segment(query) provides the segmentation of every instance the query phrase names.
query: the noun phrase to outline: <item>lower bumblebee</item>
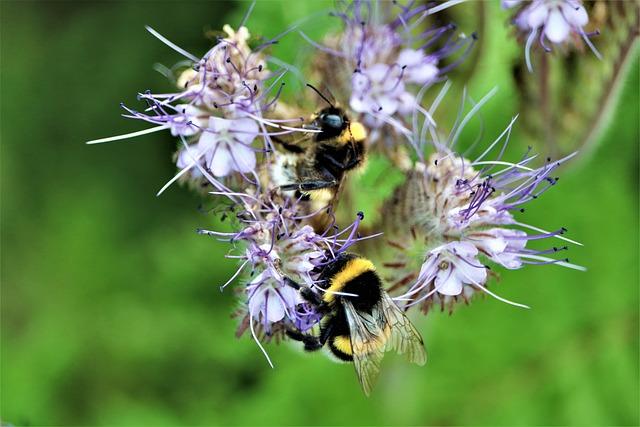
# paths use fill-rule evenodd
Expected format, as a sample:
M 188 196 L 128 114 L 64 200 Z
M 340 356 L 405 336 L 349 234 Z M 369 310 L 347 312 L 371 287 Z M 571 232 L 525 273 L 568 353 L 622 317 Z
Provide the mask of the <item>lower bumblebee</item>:
M 286 334 L 292 339 L 303 342 L 306 351 L 316 351 L 327 345 L 330 352 L 341 361 L 353 362 L 361 385 L 365 394 L 369 395 L 379 371 L 384 352 L 392 350 L 405 355 L 408 361 L 421 365 L 426 362 L 426 353 L 421 335 L 386 292 L 372 262 L 358 255 L 345 253 L 339 255 L 335 260 L 323 268 L 320 275 L 322 294 L 316 293 L 309 288 L 301 287 L 292 281 L 290 285 L 299 289 L 303 298 L 316 307 L 319 312 L 325 313 L 318 335 L 306 334 L 294 329 L 289 329 Z

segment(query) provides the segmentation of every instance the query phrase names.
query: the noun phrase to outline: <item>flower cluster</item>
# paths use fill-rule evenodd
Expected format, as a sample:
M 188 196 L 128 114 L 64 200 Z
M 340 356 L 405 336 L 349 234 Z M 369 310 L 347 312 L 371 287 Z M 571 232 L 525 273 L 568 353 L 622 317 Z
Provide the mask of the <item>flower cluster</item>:
M 478 101 L 466 117 L 458 119 L 446 142 L 440 141 L 433 116 L 452 82 L 446 81 L 430 107 L 423 106 L 424 93 L 464 59 L 476 37 L 457 33 L 454 24 L 443 25 L 432 19 L 432 15 L 462 0 L 422 5 L 354 0 L 333 13 L 343 21 L 343 31 L 329 35 L 320 43 L 309 40 L 316 48 L 310 80 L 329 81 L 342 97 L 337 104 L 346 111 L 344 121 L 359 120 L 370 130 L 364 150 L 387 157 L 407 175 L 390 200 L 384 201 L 382 221 L 370 236 L 359 236 L 363 216 L 351 202 L 341 216 L 335 213 L 340 197 L 349 201 L 349 187 L 342 182 L 320 181 L 323 186 L 313 187 L 324 168 L 340 168 L 340 180 L 349 180 L 349 172 L 340 161 L 314 147 L 340 148 L 347 138 L 343 135 L 313 136 L 323 130 L 313 125 L 315 111 L 303 111 L 304 99 L 280 100 L 280 87 L 286 70 L 268 71 L 266 49 L 274 40 L 250 47 L 246 18 L 236 31 L 226 24 L 222 38 L 199 59 L 149 28 L 150 32 L 190 61 L 176 79 L 177 92 L 158 94 L 147 92 L 138 94 L 148 107 L 140 112 L 125 106 L 126 117 L 150 123 L 156 126 L 130 134 L 96 140 L 90 143 L 108 142 L 165 130 L 181 140 L 175 160 L 179 172 L 160 192 L 184 176 L 206 187 L 210 194 L 232 203 L 231 230 L 200 230 L 201 234 L 213 236 L 232 246 L 227 256 L 240 264 L 222 289 L 237 281 L 241 303 L 239 336 L 248 328 L 263 352 L 262 342 L 283 337 L 285 332 L 311 333 L 324 316 L 300 291 L 322 294 L 327 286 L 319 281 L 324 268 L 343 252 L 357 245 L 358 255 L 371 256 L 359 241 L 385 233 L 399 251 L 399 262 L 377 245 L 372 257 L 375 263 L 406 270 L 404 277 L 388 290 L 397 291 L 406 308 L 419 305 L 425 312 L 434 302 L 445 306 L 459 299 L 468 300 L 477 290 L 504 300 L 488 289 L 489 263 L 516 270 L 527 264 L 555 264 L 581 269 L 564 259 L 548 256 L 567 248 L 551 245 L 539 250 L 531 248 L 533 241 L 558 239 L 575 244 L 564 236 L 565 228 L 549 232 L 516 220 L 519 210 L 557 183 L 556 169 L 571 156 L 533 168 L 534 155 L 528 153 L 517 163 L 502 161 L 513 123 L 479 156 L 471 161 L 453 150 L 464 126 L 493 93 Z M 582 29 L 588 18 L 578 1 L 538 0 L 520 8 L 516 23 L 533 38 L 542 35 L 555 44 L 564 41 L 571 31 L 589 39 Z M 499 146 L 497 160 L 484 159 Z M 318 209 L 328 195 L 334 198 Z
M 409 4 L 404 6 L 394 2 L 392 17 L 375 13 L 371 2 L 357 0 L 333 14 L 343 20 L 344 28 L 341 33 L 327 36 L 322 45 L 317 45 L 327 58 L 320 57 L 321 62 L 332 65 L 325 67 L 318 67 L 323 75 L 318 76 L 324 80 L 340 72 L 340 80 L 347 84 L 341 89 L 349 94 L 349 105 L 352 111 L 361 115 L 364 123 L 373 130 L 372 143 L 382 134 L 376 131 L 387 124 L 398 132 L 407 132 L 406 121 L 420 107 L 417 94 L 419 88 L 430 85 L 442 79 L 444 75 L 461 61 L 472 46 L 476 36 L 455 35 L 456 26 L 452 24 L 422 28 L 427 17 L 443 6 Z M 454 55 L 459 51 L 463 52 L 459 59 L 442 66 L 444 60 Z
M 537 156 L 527 152 L 519 162 L 506 162 L 501 158 L 508 143 L 514 119 L 503 133 L 476 159 L 468 160 L 441 144 L 437 144 L 438 149 L 425 163 L 417 162 L 396 197 L 414 200 L 404 212 L 390 211 L 393 217 L 402 216 L 404 225 L 413 231 L 415 248 L 395 243 L 405 258 L 408 253 L 413 257 L 413 265 L 402 261 L 395 266 L 403 268 L 409 265 L 414 268 L 416 259 L 423 259 L 420 268 L 408 290 L 397 299 L 407 301 L 406 306 L 420 305 L 425 312 L 435 303 L 452 308 L 453 303 L 460 299 L 467 302 L 475 291 L 480 291 L 513 305 L 524 306 L 504 299 L 487 289 L 490 267 L 485 262 L 497 264 L 508 269 L 518 269 L 528 264 L 555 264 L 576 269 L 584 268 L 571 264 L 567 258 L 554 259 L 546 255 L 568 250 L 567 246 L 552 245 L 540 250 L 526 248 L 528 242 L 554 238 L 576 244 L 580 244 L 564 237 L 565 227 L 549 232 L 516 220 L 514 213 L 524 213 L 524 207 L 558 182 L 559 178 L 553 172 L 573 155 L 556 161 L 549 158 L 543 166 L 532 168 L 531 164 Z M 484 160 L 503 141 L 497 160 Z
M 273 77 L 267 68 L 264 55 L 259 51 L 252 51 L 247 44 L 250 34 L 246 27 L 240 27 L 237 32 L 227 25 L 223 29 L 227 36 L 222 38 L 200 59 L 194 58 L 193 66 L 183 71 L 177 80 L 178 93 L 162 94 L 145 93 L 139 96 L 150 105 L 146 112 L 138 112 L 128 108 L 129 117 L 169 126 L 173 136 L 190 137 L 193 143 L 181 150 L 177 156 L 177 165 L 179 169 L 198 171 L 194 166 L 197 161 L 216 176 L 223 177 L 233 172 L 248 173 L 255 169 L 256 161 L 255 149 L 251 144 L 261 132 L 260 116 L 269 105 L 266 99 L 265 84 L 266 80 Z
M 199 233 L 219 237 L 235 245 L 240 245 L 240 255 L 231 255 L 227 257 L 241 259 L 242 263 L 234 275 L 220 288 L 223 289 L 248 268 L 251 272 L 249 280 L 244 290 L 245 310 L 252 332 L 255 337 L 254 322 L 260 325 L 260 329 L 266 336 L 270 336 L 290 323 L 303 332 L 315 325 L 321 316 L 303 301 L 293 284 L 314 288 L 316 276 L 315 269 L 322 263 L 327 261 L 327 250 L 332 248 L 332 243 L 326 237 L 316 234 L 309 225 L 300 226 L 301 219 L 293 201 L 279 198 L 271 198 L 267 195 L 255 195 L 239 193 L 232 195 L 233 201 L 244 207 L 236 216 L 238 232 L 221 232 L 201 229 Z
M 357 231 L 363 216 L 359 213 L 354 223 L 339 232 L 332 226 L 319 235 L 307 222 L 308 215 L 302 215 L 298 200 L 287 199 L 273 192 L 255 194 L 220 191 L 212 194 L 226 196 L 240 209 L 235 215 L 238 232 L 223 232 L 211 230 L 199 230 L 200 234 L 213 236 L 239 247 L 236 252 L 226 257 L 242 261 L 237 270 L 221 288 L 225 288 L 246 270 L 251 271 L 243 292 L 244 303 L 239 313 L 244 319 L 240 326 L 239 335 L 248 327 L 256 341 L 268 340 L 291 327 L 300 332 L 306 332 L 319 322 L 322 315 L 299 295 L 298 287 L 306 287 L 317 293 L 324 292 L 324 288 L 319 286 L 318 273 L 321 267 L 359 241 L 369 237 L 359 237 Z M 212 185 L 219 185 L 215 180 Z
M 536 0 L 532 1 L 514 0 L 502 0 L 502 8 L 519 8 L 514 18 L 514 25 L 527 36 L 525 51 L 526 63 L 531 72 L 532 66 L 530 58 L 530 49 L 536 38 L 545 51 L 551 51 L 551 48 L 547 45 L 546 40 L 554 44 L 562 44 L 572 39 L 576 41 L 583 40 L 599 59 L 600 55 L 588 37 L 599 33 L 588 33 L 583 29 L 590 21 L 586 10 L 580 0 Z
M 137 96 L 148 105 L 144 111 L 137 111 L 124 105 L 125 117 L 151 123 L 158 126 L 140 132 L 92 141 L 89 143 L 101 143 L 127 138 L 158 131 L 167 130 L 185 142 L 176 155 L 176 164 L 180 171 L 159 193 L 188 172 L 198 182 L 206 183 L 197 165 L 201 165 L 215 177 L 225 177 L 237 172 L 242 175 L 253 174 L 256 168 L 256 154 L 270 149 L 270 135 L 308 131 L 287 126 L 282 120 L 271 121 L 264 118 L 265 113 L 272 110 L 280 94 L 280 89 L 271 95 L 284 74 L 284 70 L 272 72 L 266 68 L 267 58 L 263 51 L 275 41 L 266 42 L 254 49 L 247 44 L 251 34 L 243 25 L 236 32 L 227 24 L 223 29 L 226 34 L 200 59 L 178 47 L 151 28 L 146 28 L 155 36 L 190 60 L 192 66 L 182 71 L 176 81 L 179 92 L 156 94 L 147 91 Z M 262 140 L 262 147 L 256 147 L 255 141 Z M 298 122 L 295 118 L 287 121 Z

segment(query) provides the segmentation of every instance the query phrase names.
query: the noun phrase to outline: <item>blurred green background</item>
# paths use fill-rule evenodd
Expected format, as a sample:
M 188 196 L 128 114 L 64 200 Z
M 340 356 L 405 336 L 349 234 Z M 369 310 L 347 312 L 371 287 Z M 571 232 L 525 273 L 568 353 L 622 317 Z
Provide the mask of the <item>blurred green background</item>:
M 175 144 L 169 135 L 153 134 L 130 141 L 89 147 L 83 141 L 141 129 L 143 124 L 119 118 L 119 101 L 134 105 L 137 90 L 171 90 L 164 77 L 152 70 L 152 63 L 172 64 L 182 59 L 143 30 L 147 23 L 194 54 L 202 54 L 210 46 L 203 33 L 240 20 L 249 3 L 201 2 L 1 2 L 1 54 L 2 310 L 0 419 L 15 425 L 396 424 L 467 425 L 635 425 L 639 424 L 638 284 L 638 63 L 636 58 L 610 122 L 592 155 L 563 172 L 560 184 L 527 209 L 526 220 L 546 229 L 564 226 L 585 246 L 571 248 L 571 261 L 589 267 L 586 273 L 550 266 L 503 272 L 499 289 L 502 296 L 532 305 L 528 312 L 483 297 L 449 315 L 438 312 L 414 319 L 425 338 L 431 360 L 421 369 L 389 354 L 373 397 L 363 397 L 351 365 L 334 364 L 321 354 L 306 355 L 288 344 L 267 346 L 277 369 L 271 370 L 250 338 L 235 339 L 236 321 L 229 317 L 236 304 L 231 291 L 221 294 L 217 287 L 234 271 L 234 263 L 220 261 L 225 247 L 193 232 L 212 223 L 212 217 L 197 210 L 200 199 L 185 188 L 174 187 L 157 199 L 154 194 L 174 173 L 170 158 Z M 522 48 L 506 36 L 506 15 L 499 15 L 490 29 L 469 90 L 476 100 L 498 83 L 501 90 L 484 110 L 488 138 L 498 134 L 518 108 L 509 67 Z M 254 32 L 272 37 L 297 20 L 332 3 L 272 2 L 259 2 L 248 24 Z M 295 33 L 278 47 L 285 57 L 302 43 Z M 311 33 L 323 30 L 321 24 L 311 23 Z M 512 146 L 521 152 L 516 133 Z

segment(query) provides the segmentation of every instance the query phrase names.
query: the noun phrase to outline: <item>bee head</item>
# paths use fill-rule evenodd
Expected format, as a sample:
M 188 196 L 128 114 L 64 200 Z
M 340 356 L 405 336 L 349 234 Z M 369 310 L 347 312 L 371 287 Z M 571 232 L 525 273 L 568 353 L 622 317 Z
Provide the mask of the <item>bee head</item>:
M 348 125 L 349 121 L 343 110 L 335 107 L 328 107 L 319 112 L 315 121 L 316 126 L 321 129 L 321 133 L 317 135 L 319 140 L 324 140 L 338 137 L 342 133 L 344 132 Z
M 319 141 L 334 140 L 339 145 L 343 145 L 352 141 L 360 141 L 366 139 L 366 131 L 363 125 L 357 122 L 351 122 L 344 110 L 340 108 L 332 106 L 324 109 L 319 112 L 314 123 L 321 131 L 316 138 Z

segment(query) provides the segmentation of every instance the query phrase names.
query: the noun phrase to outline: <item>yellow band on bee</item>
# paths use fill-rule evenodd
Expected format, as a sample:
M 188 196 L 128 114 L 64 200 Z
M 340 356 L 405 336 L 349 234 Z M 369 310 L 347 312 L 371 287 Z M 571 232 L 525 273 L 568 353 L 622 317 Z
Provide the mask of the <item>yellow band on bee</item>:
M 349 125 L 349 129 L 342 133 L 338 138 L 339 142 L 343 143 L 347 143 L 351 141 L 351 140 L 356 141 L 361 141 L 367 138 L 367 132 L 365 128 L 361 123 L 357 122 L 351 122 Z
M 304 192 L 302 193 L 308 196 L 314 201 L 318 201 L 327 204 L 333 199 L 334 193 L 332 190 L 325 188 L 323 189 L 315 190 Z
M 357 122 L 353 122 L 351 123 L 350 124 L 350 132 L 354 140 L 359 141 L 366 139 L 367 135 L 367 132 L 365 128 L 361 123 Z
M 323 296 L 323 300 L 328 303 L 334 302 L 335 297 L 334 292 L 340 292 L 344 287 L 346 283 L 355 278 L 368 271 L 375 271 L 375 267 L 371 261 L 365 258 L 356 258 L 348 261 L 342 269 L 342 270 L 335 274 L 331 280 L 330 284 Z
M 333 340 L 333 344 L 337 350 L 338 349 L 341 352 L 348 355 L 352 355 L 352 350 L 350 337 L 345 335 L 340 335 L 342 336 L 336 336 Z

